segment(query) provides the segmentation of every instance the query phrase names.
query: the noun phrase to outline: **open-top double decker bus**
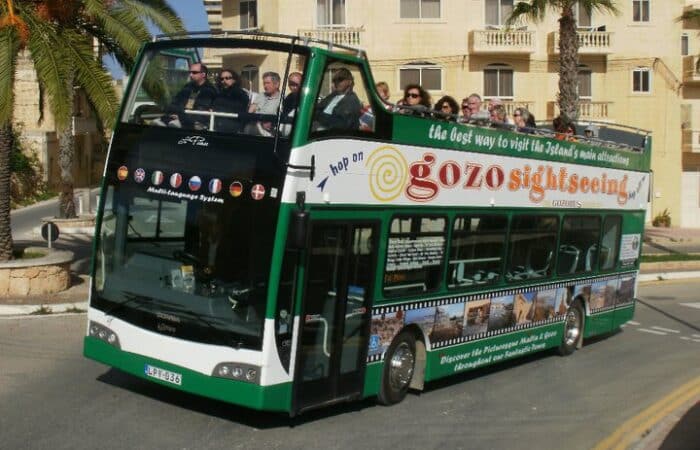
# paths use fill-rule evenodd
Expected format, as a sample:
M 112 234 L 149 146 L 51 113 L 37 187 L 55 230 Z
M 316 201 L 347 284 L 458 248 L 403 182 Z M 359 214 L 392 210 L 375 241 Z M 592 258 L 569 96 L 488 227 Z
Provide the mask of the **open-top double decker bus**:
M 549 348 L 570 355 L 587 337 L 612 332 L 632 317 L 648 191 L 651 139 L 645 132 L 627 132 L 628 145 L 598 140 L 558 140 L 551 135 L 458 123 L 448 117 L 406 114 L 382 104 L 363 51 L 272 34 L 224 33 L 218 36 L 161 38 L 144 46 L 130 81 L 109 150 L 97 220 L 85 355 L 117 369 L 173 388 L 253 408 L 298 414 L 310 408 L 375 395 L 385 404 L 400 402 L 410 388 L 422 390 L 424 382 Z M 223 67 L 242 73 L 241 84 L 254 95 L 263 74 L 279 74 L 283 99 L 291 72 L 304 74 L 297 108 L 290 113 L 223 112 L 204 108 L 178 111 L 196 118 L 197 126 L 162 126 L 170 104 L 186 80 L 190 65 L 201 61 L 202 55 L 221 57 Z M 233 129 L 219 129 L 218 116 L 239 123 Z

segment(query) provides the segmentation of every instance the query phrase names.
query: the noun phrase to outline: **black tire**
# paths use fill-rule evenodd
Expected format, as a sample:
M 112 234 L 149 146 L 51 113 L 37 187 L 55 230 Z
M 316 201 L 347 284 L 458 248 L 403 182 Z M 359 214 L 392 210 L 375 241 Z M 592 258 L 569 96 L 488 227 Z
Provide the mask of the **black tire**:
M 395 338 L 387 351 L 385 359 L 381 385 L 379 395 L 379 402 L 385 405 L 391 405 L 401 402 L 406 396 L 415 369 L 416 351 L 416 343 L 415 336 L 411 333 L 407 331 L 403 331 Z
M 575 352 L 582 337 L 585 313 L 582 305 L 580 301 L 576 299 L 567 311 L 564 323 L 564 327 L 562 341 L 559 347 L 559 354 L 562 356 L 567 356 Z

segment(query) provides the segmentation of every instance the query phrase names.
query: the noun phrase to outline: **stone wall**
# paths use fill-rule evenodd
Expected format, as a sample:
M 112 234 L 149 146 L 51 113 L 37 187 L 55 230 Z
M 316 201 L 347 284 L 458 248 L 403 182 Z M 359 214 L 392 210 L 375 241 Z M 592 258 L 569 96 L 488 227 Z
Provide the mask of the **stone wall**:
M 44 248 L 39 250 L 29 247 L 25 252 L 43 251 L 47 255 L 37 258 L 0 263 L 0 297 L 23 297 L 37 295 L 57 293 L 69 289 L 71 282 L 70 265 L 73 258 L 73 253 L 68 251 L 50 251 Z

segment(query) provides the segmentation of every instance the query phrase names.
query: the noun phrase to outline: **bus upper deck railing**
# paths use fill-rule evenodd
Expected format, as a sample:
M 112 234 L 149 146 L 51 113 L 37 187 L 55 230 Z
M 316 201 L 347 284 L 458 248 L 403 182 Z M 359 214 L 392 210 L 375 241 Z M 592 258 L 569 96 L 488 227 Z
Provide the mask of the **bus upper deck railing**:
M 310 46 L 316 46 L 327 49 L 329 51 L 342 51 L 353 54 L 359 58 L 367 59 L 365 51 L 359 48 L 347 45 L 340 44 L 304 36 L 287 35 L 285 34 L 264 32 L 256 30 L 223 30 L 219 31 L 203 31 L 185 32 L 166 34 L 160 34 L 153 37 L 154 42 L 179 39 L 204 38 L 216 39 L 235 38 L 248 38 L 256 40 L 279 42 L 295 45 Z

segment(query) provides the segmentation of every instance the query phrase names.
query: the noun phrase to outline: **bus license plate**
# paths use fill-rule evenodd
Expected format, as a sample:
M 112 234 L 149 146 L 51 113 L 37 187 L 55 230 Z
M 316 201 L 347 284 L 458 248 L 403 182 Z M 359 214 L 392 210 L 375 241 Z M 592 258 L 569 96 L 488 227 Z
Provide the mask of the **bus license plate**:
M 150 377 L 154 378 L 170 383 L 177 385 L 181 385 L 182 379 L 181 374 L 163 369 L 153 366 L 147 364 L 145 367 L 145 374 Z

